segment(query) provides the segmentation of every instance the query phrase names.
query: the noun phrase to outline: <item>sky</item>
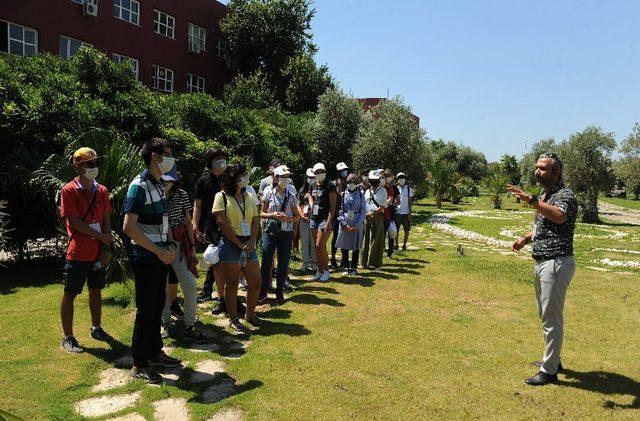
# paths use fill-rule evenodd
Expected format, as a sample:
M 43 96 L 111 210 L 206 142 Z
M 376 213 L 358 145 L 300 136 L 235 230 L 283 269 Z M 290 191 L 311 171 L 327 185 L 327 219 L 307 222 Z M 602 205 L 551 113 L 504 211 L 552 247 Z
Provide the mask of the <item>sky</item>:
M 451 140 L 471 147 L 484 153 L 490 162 L 504 154 L 520 156 L 538 140 L 551 137 L 562 140 L 590 125 L 596 125 L 615 134 L 619 143 L 629 134 L 635 122 L 640 122 L 640 0 L 573 1 L 569 0 L 315 0 L 316 15 L 312 22 L 314 41 L 320 49 L 316 57 L 319 64 L 327 64 L 342 89 L 356 97 L 380 97 L 401 95 L 419 118 L 429 138 Z

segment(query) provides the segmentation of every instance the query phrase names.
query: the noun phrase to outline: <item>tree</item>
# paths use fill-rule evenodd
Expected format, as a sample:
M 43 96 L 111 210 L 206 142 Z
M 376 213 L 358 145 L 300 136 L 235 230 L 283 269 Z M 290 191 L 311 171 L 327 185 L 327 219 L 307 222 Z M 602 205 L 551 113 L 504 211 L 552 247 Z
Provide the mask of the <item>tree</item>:
M 223 94 L 224 102 L 227 106 L 237 108 L 262 109 L 274 106 L 277 102 L 273 93 L 263 73 L 259 70 L 247 76 L 241 75 L 236 76 L 230 84 L 225 85 Z
M 288 64 L 283 68 L 282 75 L 286 80 L 285 99 L 285 108 L 294 113 L 298 113 L 317 110 L 319 97 L 330 88 L 335 87 L 326 64 L 318 68 L 311 54 L 305 54 L 290 58 Z
M 520 174 L 518 166 L 517 158 L 513 155 L 508 155 L 506 154 L 501 157 L 499 164 L 500 169 L 507 178 L 509 183 L 513 185 L 519 185 L 520 181 Z
M 473 179 L 462 175 L 458 173 L 454 176 L 454 181 L 451 187 L 450 192 L 450 196 L 452 203 L 457 204 L 465 197 L 473 195 L 477 189 L 477 187 Z
M 353 165 L 351 154 L 351 148 L 355 141 L 364 117 L 364 113 L 360 104 L 356 99 L 345 95 L 341 90 L 333 88 L 328 90 L 320 96 L 318 110 L 313 121 L 314 133 L 314 138 L 319 151 L 319 155 L 328 168 L 333 169 L 338 162 L 343 161 L 352 169 Z M 335 151 L 343 151 L 347 154 L 336 154 Z
M 561 147 L 564 164 L 564 174 L 567 184 L 575 192 L 582 214 L 582 221 L 590 223 L 599 222 L 597 202 L 599 193 L 609 190 L 614 186 L 615 178 L 612 169 L 611 155 L 617 145 L 613 133 L 606 133 L 599 127 L 591 126 L 580 132 L 573 134 L 567 142 Z
M 502 195 L 507 192 L 508 178 L 500 168 L 496 167 L 489 170 L 488 175 L 481 181 L 484 187 L 489 190 L 490 196 L 494 209 L 501 209 L 502 201 Z
M 430 192 L 435 198 L 436 208 L 441 209 L 443 200 L 447 198 L 450 193 L 455 181 L 456 173 L 456 166 L 454 162 L 450 162 L 440 159 L 435 159 L 430 162 L 428 169 L 428 174 L 427 179 Z
M 624 155 L 614 164 L 615 173 L 624 183 L 628 194 L 633 194 L 636 201 L 640 199 L 640 124 L 636 122 L 631 132 L 625 139 L 620 148 L 620 152 Z
M 459 145 L 451 141 L 447 142 L 441 139 L 436 140 L 432 140 L 429 144 L 430 153 L 432 154 L 434 159 L 442 159 L 449 162 L 454 162 L 456 165 L 456 170 L 460 175 L 473 179 L 476 183 L 485 176 L 487 171 L 487 162 L 484 154 L 476 151 L 467 146 Z
M 365 113 L 361 129 L 351 150 L 355 169 L 361 171 L 382 168 L 405 172 L 410 182 L 416 183 L 425 178 L 427 157 L 426 153 L 425 134 L 413 120 L 410 108 L 404 104 L 402 98 L 398 97 L 392 100 L 381 101 L 378 105 Z

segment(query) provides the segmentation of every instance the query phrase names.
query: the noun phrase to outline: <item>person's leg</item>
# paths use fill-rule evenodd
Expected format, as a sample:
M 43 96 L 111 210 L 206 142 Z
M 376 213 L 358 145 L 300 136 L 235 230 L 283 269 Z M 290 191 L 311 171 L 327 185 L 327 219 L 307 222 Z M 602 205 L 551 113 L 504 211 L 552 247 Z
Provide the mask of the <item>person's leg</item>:
M 97 289 L 89 288 L 89 305 L 92 322 L 92 327 L 101 327 L 101 310 L 102 306 L 101 289 Z
M 157 298 L 157 292 L 159 288 L 153 284 L 159 281 L 158 276 L 162 262 L 154 256 L 151 256 L 132 262 L 134 279 L 135 279 L 135 299 L 137 308 L 132 338 L 132 343 L 131 350 L 135 368 L 145 368 L 148 364 L 148 360 L 155 356 L 157 341 L 154 334 L 154 303 Z
M 309 223 L 301 220 L 299 225 L 300 247 L 301 257 L 303 265 L 308 265 L 310 261 L 311 257 L 310 236 Z
M 336 256 L 337 250 L 336 244 L 339 226 L 339 222 L 336 217 L 332 223 L 333 227 L 332 228 L 331 251 L 331 262 L 332 266 L 337 266 Z
M 74 304 L 75 297 L 77 296 L 75 293 L 64 291 L 60 307 L 60 314 L 64 337 L 73 336 L 73 326 Z
M 340 261 L 342 262 L 341 267 L 342 265 L 345 269 L 349 269 L 349 250 L 342 248 L 344 249 L 341 249 L 342 260 Z
M 318 259 L 318 265 L 322 272 L 329 272 L 329 259 L 328 254 L 326 249 L 326 245 L 328 238 L 328 234 L 324 234 L 321 230 L 317 230 L 317 236 L 316 247 Z
M 155 274 L 151 286 L 152 292 L 149 294 L 153 296 L 152 309 L 152 323 L 151 328 L 152 342 L 153 346 L 150 351 L 152 359 L 162 352 L 163 347 L 162 332 L 162 314 L 167 297 L 166 290 L 166 281 L 170 265 L 166 265 L 159 261 L 159 265 Z
M 247 294 L 247 299 L 245 320 L 249 320 L 253 317 L 258 300 L 261 286 L 261 278 L 260 269 L 257 260 L 248 260 L 244 268 L 241 269 L 244 275 L 248 285 Z
M 261 275 L 261 284 L 260 297 L 266 297 L 268 291 L 271 286 L 271 281 L 272 267 L 275 252 L 277 247 L 276 237 L 264 234 L 262 240 L 262 259 L 260 271 Z
M 563 312 L 567 289 L 575 271 L 575 260 L 571 257 L 563 257 L 546 261 L 543 265 L 540 272 L 541 295 L 542 321 L 543 331 L 545 339 L 545 349 L 543 361 L 540 370 L 548 374 L 557 374 L 563 340 Z
M 86 262 L 66 261 L 64 269 L 64 290 L 60 306 L 60 314 L 64 337 L 73 336 L 74 300 L 81 292 L 90 269 L 91 264 Z
M 371 228 L 372 224 L 371 220 L 366 220 L 364 224 L 364 236 L 363 234 L 364 239 L 363 250 L 361 258 L 361 264 L 363 268 L 367 268 L 369 263 L 370 242 L 371 240 Z
M 222 277 L 225 283 L 224 292 L 224 299 L 229 317 L 230 320 L 232 321 L 238 318 L 237 313 L 237 293 L 240 271 L 240 267 L 238 263 L 226 263 L 224 262 L 220 264 Z
M 352 270 L 357 270 L 358 263 L 359 259 L 360 250 L 353 250 L 352 255 L 351 267 L 349 268 Z
M 323 256 L 320 249 L 318 247 L 318 242 L 321 236 L 321 232 L 317 229 L 312 229 L 311 232 L 312 241 L 314 242 L 314 246 L 316 247 L 316 251 L 317 271 L 321 273 L 322 273 L 324 267 L 323 262 Z
M 184 319 L 185 327 L 194 326 L 196 319 L 196 311 L 197 297 L 196 286 L 197 282 L 194 276 L 189 269 L 187 265 L 187 261 L 185 257 L 181 259 L 177 259 L 172 262 L 171 267 L 180 283 L 184 298 Z
M 292 249 L 292 241 L 293 237 L 292 232 L 284 231 L 279 234 L 276 240 L 277 253 L 278 257 L 278 263 L 276 280 L 277 282 L 277 292 L 282 294 L 286 282 Z

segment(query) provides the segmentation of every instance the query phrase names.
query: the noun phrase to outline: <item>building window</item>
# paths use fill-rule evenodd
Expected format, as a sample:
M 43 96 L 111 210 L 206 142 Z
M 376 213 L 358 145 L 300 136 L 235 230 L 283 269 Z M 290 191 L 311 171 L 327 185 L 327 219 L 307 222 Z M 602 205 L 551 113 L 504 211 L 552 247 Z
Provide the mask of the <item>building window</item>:
M 168 92 L 173 92 L 174 72 L 169 69 L 154 65 L 153 68 L 153 88 L 161 91 Z
M 112 60 L 117 63 L 130 63 L 130 64 L 132 68 L 134 78 L 137 80 L 139 79 L 139 61 L 136 59 L 118 54 L 114 53 L 113 55 L 112 53 Z
M 175 26 L 175 18 L 165 13 L 158 10 L 154 10 L 154 31 L 159 34 L 170 38 L 174 38 Z
M 0 21 L 0 51 L 2 51 L 22 56 L 32 56 L 38 53 L 38 34 L 37 30 L 8 22 Z
M 81 46 L 87 46 L 91 47 L 93 44 L 88 43 L 75 39 L 64 36 L 60 36 L 60 45 L 59 50 L 60 56 L 66 59 L 70 58 L 75 55 Z
M 139 21 L 140 3 L 135 0 L 114 0 L 114 17 L 131 23 L 139 26 Z
M 222 39 L 218 39 L 217 46 L 217 56 L 221 58 L 227 58 L 228 50 L 228 45 L 226 40 Z
M 190 23 L 189 24 L 189 38 L 188 36 L 189 41 L 190 51 L 196 51 L 192 46 L 199 45 L 199 49 L 206 52 L 206 30 L 200 26 Z
M 187 81 L 187 91 L 190 93 L 205 93 L 205 78 L 192 74 L 188 74 Z

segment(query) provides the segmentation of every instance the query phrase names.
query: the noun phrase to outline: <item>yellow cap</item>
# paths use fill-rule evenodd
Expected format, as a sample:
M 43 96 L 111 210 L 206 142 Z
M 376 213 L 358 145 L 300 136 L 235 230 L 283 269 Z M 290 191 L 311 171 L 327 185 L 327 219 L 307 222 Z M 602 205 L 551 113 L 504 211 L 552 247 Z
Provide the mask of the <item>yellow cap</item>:
M 76 165 L 81 164 L 88 161 L 93 160 L 98 158 L 97 153 L 93 149 L 86 147 L 82 147 L 74 152 L 73 157 L 73 164 Z

